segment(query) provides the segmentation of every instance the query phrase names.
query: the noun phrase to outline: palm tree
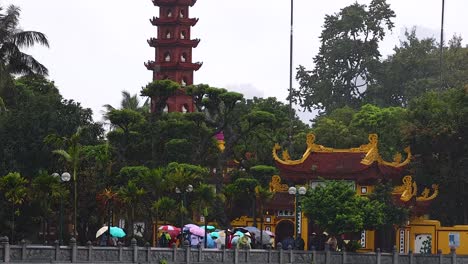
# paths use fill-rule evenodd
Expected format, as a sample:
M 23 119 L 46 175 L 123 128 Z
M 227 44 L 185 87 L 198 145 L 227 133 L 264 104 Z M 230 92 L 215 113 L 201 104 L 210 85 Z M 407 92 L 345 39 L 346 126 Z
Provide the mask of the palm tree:
M 111 217 L 112 217 L 111 212 L 112 208 L 114 205 L 114 203 L 117 199 L 118 193 L 113 191 L 112 188 L 106 188 L 101 192 L 97 195 L 97 199 L 101 204 L 102 208 L 107 209 L 107 213 L 106 217 L 108 229 L 107 233 L 108 237 L 109 239 L 110 237 Z
M 123 92 L 122 90 L 122 97 L 123 97 L 120 104 L 120 108 L 121 110 L 128 109 L 126 110 L 131 110 L 142 113 L 144 112 L 148 112 L 149 110 L 149 101 L 147 98 L 141 107 L 140 105 L 140 99 L 136 93 L 132 96 L 129 92 L 124 90 Z M 107 110 L 104 111 L 104 119 L 108 120 L 109 118 L 108 114 L 113 110 L 117 110 L 116 108 L 109 104 L 105 104 L 103 107 Z
M 19 28 L 19 24 L 20 8 L 13 5 L 11 5 L 3 12 L 4 8 L 0 6 L 0 96 L 4 87 L 11 78 L 11 74 L 32 74 L 47 75 L 48 71 L 47 68 L 30 55 L 22 52 L 21 49 L 28 48 L 38 44 L 49 47 L 48 41 L 45 35 L 42 33 L 34 31 L 24 31 Z M 5 105 L 1 97 L 0 98 L 0 113 L 6 110 Z
M 60 180 L 44 171 L 41 171 L 39 175 L 32 180 L 32 197 L 39 205 L 41 213 L 42 230 L 45 242 L 46 231 L 44 227 L 48 226 L 48 220 L 51 213 L 54 213 L 51 209 L 51 205 L 54 201 L 58 201 L 62 198 L 68 193 L 67 191 L 60 182 Z
M 83 127 L 78 127 L 75 133 L 69 138 L 58 138 L 55 136 L 48 136 L 48 140 L 53 140 L 50 138 L 55 137 L 56 141 L 61 141 L 69 146 L 67 150 L 61 149 L 54 150 L 53 153 L 57 154 L 64 158 L 67 162 L 71 164 L 73 171 L 72 175 L 74 187 L 74 212 L 73 233 L 76 237 L 77 225 L 77 176 L 82 146 L 79 142 L 83 131 Z
M 26 54 L 21 51 L 22 48 L 30 48 L 36 44 L 40 44 L 49 47 L 49 44 L 47 38 L 43 33 L 34 31 L 24 31 L 19 28 L 19 24 L 20 8 L 11 4 L 7 9 L 5 13 L 0 13 L 0 71 L 10 74 L 32 74 L 47 75 L 48 71 L 47 68 L 30 55 Z M 0 11 L 4 11 L 2 7 L 0 7 Z
M 19 174 L 20 173 L 10 173 L 7 175 L 0 178 L 0 190 L 3 194 L 6 200 L 10 203 L 12 207 L 11 216 L 11 240 L 14 241 L 15 221 L 15 215 L 19 215 L 19 210 L 17 210 L 17 206 L 23 204 L 27 195 L 27 189 L 26 184 L 29 182 Z
M 205 184 L 201 184 L 195 191 L 195 198 L 193 203 L 197 209 L 198 212 L 204 216 L 205 220 L 204 222 L 205 226 L 205 231 L 207 230 L 208 218 L 209 213 L 210 209 L 212 209 L 216 196 L 215 191 L 214 192 L 215 188 L 216 187 Z M 205 232 L 204 246 L 207 247 L 207 242 L 206 235 L 207 237 L 207 232 Z
M 157 168 L 152 170 L 149 174 L 142 175 L 141 180 L 142 185 L 146 192 L 147 196 L 147 201 L 153 204 L 153 210 L 148 210 L 149 215 L 151 220 L 150 224 L 156 223 L 156 231 L 158 227 L 159 216 L 158 211 L 159 207 L 154 207 L 159 201 L 161 197 L 163 191 L 166 190 L 166 185 L 167 183 L 164 176 L 165 172 L 163 168 Z
M 145 190 L 143 188 L 139 188 L 134 181 L 129 181 L 126 186 L 122 186 L 118 192 L 118 196 L 121 201 L 127 206 L 127 216 L 129 210 L 130 212 L 129 216 L 130 222 L 130 229 L 131 237 L 135 236 L 133 228 L 135 216 L 135 211 L 139 208 L 142 199 L 145 194 Z

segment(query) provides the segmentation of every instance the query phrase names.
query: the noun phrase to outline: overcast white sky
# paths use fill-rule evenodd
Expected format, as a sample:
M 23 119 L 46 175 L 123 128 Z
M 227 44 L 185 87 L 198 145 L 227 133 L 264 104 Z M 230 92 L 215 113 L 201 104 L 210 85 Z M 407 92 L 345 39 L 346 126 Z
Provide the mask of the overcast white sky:
M 95 120 L 101 120 L 102 105 L 108 104 L 119 106 L 122 90 L 127 90 L 132 94 L 139 93 L 142 87 L 152 80 L 152 74 L 142 65 L 146 61 L 154 59 L 154 49 L 148 46 L 146 39 L 156 36 L 156 28 L 150 24 L 149 19 L 158 15 L 158 8 L 153 5 L 151 0 L 0 0 L 1 5 L 14 4 L 22 8 L 21 27 L 25 30 L 36 30 L 45 33 L 50 40 L 50 49 L 36 47 L 29 52 L 50 69 L 50 79 L 54 80 L 64 98 L 77 100 L 85 107 L 93 108 Z M 194 81 L 241 92 L 247 97 L 257 96 L 266 97 L 273 96 L 285 102 L 289 83 L 289 48 L 290 0 L 199 0 L 191 10 L 191 16 L 201 19 L 192 30 L 192 37 L 202 40 L 193 53 L 194 61 L 203 61 L 203 67 L 195 73 Z M 312 68 L 312 59 L 318 51 L 324 16 L 355 2 L 355 0 L 294 0 L 294 67 L 301 65 Z M 381 47 L 382 55 L 391 54 L 405 28 L 416 26 L 423 35 L 439 38 L 442 0 L 387 0 L 397 15 L 393 32 L 389 33 Z M 455 32 L 468 39 L 468 26 L 466 20 L 468 0 L 445 0 L 445 38 L 450 38 Z M 371 0 L 358 0 L 359 3 L 368 4 Z

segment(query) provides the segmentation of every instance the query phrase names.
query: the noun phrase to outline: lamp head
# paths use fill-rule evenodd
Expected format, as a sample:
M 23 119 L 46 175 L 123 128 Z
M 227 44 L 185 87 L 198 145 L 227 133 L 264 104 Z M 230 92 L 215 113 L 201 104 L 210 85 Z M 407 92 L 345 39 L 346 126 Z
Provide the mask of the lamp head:
M 70 181 L 71 177 L 70 173 L 66 172 L 62 173 L 61 177 L 61 181 L 63 182 L 67 182 Z
M 290 187 L 288 190 L 288 193 L 292 195 L 295 195 L 297 191 L 296 187 L 292 186 L 294 187 Z
M 193 186 L 189 184 L 186 189 L 186 192 L 192 192 L 193 190 Z
M 298 191 L 300 195 L 305 195 L 307 191 L 307 189 L 303 186 L 301 186 L 298 190 Z

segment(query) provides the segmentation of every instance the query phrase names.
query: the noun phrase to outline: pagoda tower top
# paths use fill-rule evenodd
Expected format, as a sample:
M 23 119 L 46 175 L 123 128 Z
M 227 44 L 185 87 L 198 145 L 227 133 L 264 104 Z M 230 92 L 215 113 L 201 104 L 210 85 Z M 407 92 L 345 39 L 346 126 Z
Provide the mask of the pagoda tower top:
M 191 39 L 191 27 L 195 26 L 199 19 L 189 17 L 189 13 L 190 7 L 196 3 L 196 0 L 152 0 L 153 4 L 159 7 L 159 17 L 153 17 L 150 21 L 153 26 L 157 27 L 157 37 L 148 40 L 148 44 L 155 49 L 155 57 L 154 61 L 148 61 L 145 65 L 147 69 L 153 71 L 153 81 L 168 79 L 172 80 L 180 84 L 182 88 L 187 85 L 193 84 L 193 75 L 203 64 L 199 62 L 192 62 L 192 49 L 197 47 L 200 41 L 199 39 Z M 193 99 L 181 90 L 167 100 L 167 107 L 165 111 L 172 112 L 194 112 Z M 157 100 L 157 98 L 152 98 L 152 101 Z M 152 111 L 157 110 L 152 107 Z

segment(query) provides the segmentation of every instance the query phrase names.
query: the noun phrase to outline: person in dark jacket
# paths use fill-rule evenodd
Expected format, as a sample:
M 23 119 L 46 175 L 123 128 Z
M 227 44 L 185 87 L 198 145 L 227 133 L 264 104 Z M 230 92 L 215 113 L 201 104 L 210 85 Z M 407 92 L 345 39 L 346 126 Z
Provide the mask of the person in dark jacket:
M 288 237 L 284 239 L 281 243 L 282 243 L 282 246 L 283 250 L 288 250 L 291 245 L 291 248 L 294 248 L 294 239 L 290 236 L 288 236 Z
M 309 250 L 312 250 L 312 246 L 315 250 L 319 250 L 320 246 L 320 240 L 316 233 L 314 231 L 309 239 Z
M 294 242 L 294 249 L 297 250 L 304 250 L 305 244 L 305 242 L 301 236 L 301 234 L 298 234 L 297 237 Z

